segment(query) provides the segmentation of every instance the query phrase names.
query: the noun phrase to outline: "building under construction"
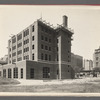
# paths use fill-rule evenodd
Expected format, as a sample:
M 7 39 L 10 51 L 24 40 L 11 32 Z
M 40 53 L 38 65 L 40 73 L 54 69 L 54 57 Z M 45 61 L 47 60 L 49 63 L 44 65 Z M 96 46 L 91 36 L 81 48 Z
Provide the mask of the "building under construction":
M 46 22 L 41 19 L 39 19 L 16 35 L 12 36 L 10 40 L 8 40 L 8 64 L 4 65 L 1 66 L 0 69 L 1 76 L 7 78 L 29 79 L 69 79 L 74 78 L 74 72 L 71 66 L 71 43 L 73 32 L 72 30 L 68 28 L 68 18 L 67 16 L 63 16 L 63 20 L 62 25 L 58 25 L 55 29 L 53 26 Z

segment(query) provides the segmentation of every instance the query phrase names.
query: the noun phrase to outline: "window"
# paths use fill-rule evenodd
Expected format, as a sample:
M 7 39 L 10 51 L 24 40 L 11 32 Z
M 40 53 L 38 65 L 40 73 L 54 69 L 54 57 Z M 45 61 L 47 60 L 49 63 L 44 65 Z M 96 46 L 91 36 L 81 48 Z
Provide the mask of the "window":
M 98 67 L 98 62 L 96 62 L 96 67 Z
M 48 50 L 48 46 L 45 46 L 45 50 Z
M 6 78 L 6 69 L 3 69 L 3 77 Z
M 29 55 L 27 55 L 25 59 L 28 60 L 29 59 Z
M 9 56 L 11 59 L 11 54 Z
M 43 67 L 43 78 L 50 78 L 50 68 L 46 67 Z
M 57 62 L 59 59 L 57 54 L 57 56 Z
M 24 52 L 25 52 L 29 51 L 29 47 L 25 48 L 24 47 Z
M 16 56 L 16 52 L 15 51 L 12 55 L 12 56 Z
M 28 40 L 27 38 L 26 43 L 29 43 L 29 39 Z
M 14 46 L 13 45 L 12 50 L 15 50 L 16 48 L 16 46 Z
M 23 68 L 21 68 L 21 78 L 23 78 Z
M 1 70 L 0 72 L 0 77 L 1 75 Z
M 34 68 L 31 68 L 30 71 L 30 78 L 33 79 L 34 77 Z
M 18 47 L 18 48 L 22 46 L 22 42 L 17 45 Z
M 96 57 L 96 60 L 98 60 L 98 57 Z
M 51 61 L 51 55 L 49 55 L 49 61 Z
M 22 50 L 20 50 L 16 53 L 18 53 L 18 55 L 22 53 Z
M 49 38 L 45 37 L 45 41 L 48 41 L 48 39 Z
M 12 43 L 15 43 L 16 42 L 16 38 L 13 38 L 12 41 Z
M 70 65 L 67 66 L 70 67 Z
M 34 32 L 34 26 L 32 26 L 32 32 Z
M 9 48 L 9 51 L 11 51 L 11 48 Z
M 58 52 L 58 48 L 57 46 L 57 50 Z
M 8 69 L 8 78 L 11 78 L 12 73 L 11 75 L 11 69 Z
M 20 34 L 17 36 L 17 40 L 23 39 L 22 38 L 22 34 Z
M 59 42 L 57 38 L 57 44 Z
M 16 62 L 16 59 L 14 59 L 13 58 L 12 63 Z
M 57 76 L 59 74 L 59 70 L 57 68 Z
M 28 29 L 24 31 L 24 37 L 28 35 L 29 35 L 29 29 Z
M 41 45 L 41 49 L 44 49 L 44 45 L 42 43 Z
M 43 52 L 41 55 L 41 59 L 43 60 Z
M 41 37 L 41 40 L 44 40 L 43 34 Z
M 32 40 L 34 41 L 34 36 L 32 36 Z
M 49 51 L 51 51 L 51 47 L 49 47 Z
M 32 49 L 34 49 L 34 45 L 32 45 Z
M 32 60 L 34 60 L 34 54 L 32 54 Z
M 48 60 L 47 54 L 45 54 L 45 60 Z
M 19 61 L 23 60 L 22 59 L 22 57 L 20 57 L 16 60 Z
M 14 68 L 14 78 L 18 78 L 18 68 Z
M 49 39 L 49 43 L 51 43 L 51 39 Z

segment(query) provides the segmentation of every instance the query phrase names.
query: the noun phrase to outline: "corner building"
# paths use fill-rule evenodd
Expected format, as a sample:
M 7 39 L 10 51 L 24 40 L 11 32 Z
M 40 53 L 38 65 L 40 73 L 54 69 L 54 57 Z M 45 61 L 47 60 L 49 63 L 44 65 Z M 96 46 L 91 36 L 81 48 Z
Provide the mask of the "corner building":
M 7 65 L 3 65 L 0 69 L 3 77 L 10 78 L 29 79 L 67 79 L 74 78 L 74 72 L 71 66 L 71 43 L 73 32 L 70 30 L 69 29 L 67 25 L 67 20 L 68 20 L 67 16 L 63 16 L 63 24 L 58 26 L 57 28 L 54 28 L 49 24 L 45 22 L 40 19 L 36 21 L 28 27 L 16 35 L 15 35 L 9 40 L 8 41 L 8 63 Z

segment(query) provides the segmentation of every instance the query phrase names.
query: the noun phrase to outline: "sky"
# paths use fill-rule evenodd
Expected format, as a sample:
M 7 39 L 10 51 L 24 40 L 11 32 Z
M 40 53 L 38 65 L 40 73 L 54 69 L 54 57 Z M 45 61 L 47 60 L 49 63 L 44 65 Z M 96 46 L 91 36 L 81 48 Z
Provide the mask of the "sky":
M 31 24 L 38 19 L 42 17 L 43 20 L 46 20 L 46 22 L 49 22 L 55 26 L 57 26 L 57 24 L 62 24 L 63 21 L 62 16 L 64 15 L 68 16 L 68 27 L 74 30 L 74 32 L 72 44 L 72 51 L 73 53 L 78 55 L 83 56 L 84 59 L 93 59 L 93 56 L 94 50 L 99 48 L 100 44 L 100 6 L 69 6 L 65 5 L 61 6 L 50 6 L 28 5 L 0 5 L 0 58 L 9 53 L 8 52 L 7 48 L 8 46 L 8 41 L 10 38 L 11 34 L 15 35 L 20 32 Z

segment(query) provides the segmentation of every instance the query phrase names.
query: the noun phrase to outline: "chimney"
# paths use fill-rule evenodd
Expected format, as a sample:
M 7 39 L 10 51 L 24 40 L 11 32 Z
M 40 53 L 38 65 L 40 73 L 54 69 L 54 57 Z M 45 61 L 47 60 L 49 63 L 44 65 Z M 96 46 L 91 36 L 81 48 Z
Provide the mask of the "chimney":
M 68 25 L 68 18 L 65 14 L 63 17 L 63 27 L 67 28 L 68 27 L 67 23 Z

